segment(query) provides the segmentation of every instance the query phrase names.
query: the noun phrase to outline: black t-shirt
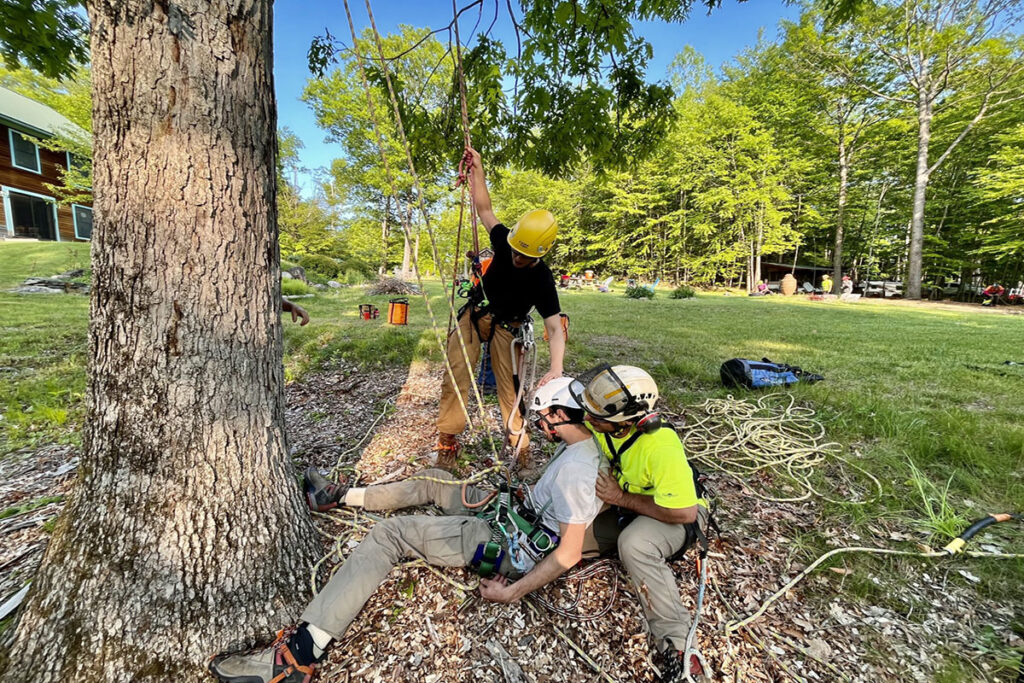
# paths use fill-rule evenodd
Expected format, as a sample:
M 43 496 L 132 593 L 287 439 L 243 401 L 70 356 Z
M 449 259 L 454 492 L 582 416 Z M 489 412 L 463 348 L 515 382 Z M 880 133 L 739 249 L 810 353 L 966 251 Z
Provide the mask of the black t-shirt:
M 502 224 L 497 224 L 489 232 L 494 255 L 493 259 L 482 279 L 485 294 L 490 303 L 490 309 L 500 321 L 517 321 L 525 319 L 531 308 L 535 307 L 542 318 L 547 318 L 561 312 L 554 279 L 548 266 L 541 260 L 532 267 L 516 268 L 512 260 L 512 250 L 506 239 L 510 231 Z

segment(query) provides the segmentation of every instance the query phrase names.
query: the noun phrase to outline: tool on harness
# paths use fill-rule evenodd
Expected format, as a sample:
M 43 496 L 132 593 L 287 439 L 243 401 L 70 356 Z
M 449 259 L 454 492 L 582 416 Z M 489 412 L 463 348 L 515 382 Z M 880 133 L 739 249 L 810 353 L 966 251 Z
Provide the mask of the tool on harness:
M 538 562 L 557 547 L 561 537 L 541 523 L 540 514 L 528 505 L 514 497 L 512 490 L 504 481 L 490 505 L 476 516 L 488 522 L 492 533 L 491 541 L 478 546 L 471 565 L 481 577 L 490 576 L 499 569 L 503 556 L 498 555 L 495 546 L 507 553 L 510 563 L 519 572 L 525 574 Z

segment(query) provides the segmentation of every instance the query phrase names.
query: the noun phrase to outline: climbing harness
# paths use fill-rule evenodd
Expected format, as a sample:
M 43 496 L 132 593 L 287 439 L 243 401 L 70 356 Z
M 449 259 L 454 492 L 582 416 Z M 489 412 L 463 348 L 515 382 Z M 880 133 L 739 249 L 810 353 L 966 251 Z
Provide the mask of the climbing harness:
M 560 539 L 558 533 L 544 526 L 540 519 L 544 510 L 536 511 L 528 487 L 522 486 L 523 498 L 519 498 L 508 484 L 503 482 L 486 509 L 476 516 L 488 522 L 492 532 L 491 540 L 478 546 L 471 564 L 482 577 L 490 576 L 499 569 L 506 552 L 511 565 L 521 574 L 527 573 L 537 563 L 556 548 Z

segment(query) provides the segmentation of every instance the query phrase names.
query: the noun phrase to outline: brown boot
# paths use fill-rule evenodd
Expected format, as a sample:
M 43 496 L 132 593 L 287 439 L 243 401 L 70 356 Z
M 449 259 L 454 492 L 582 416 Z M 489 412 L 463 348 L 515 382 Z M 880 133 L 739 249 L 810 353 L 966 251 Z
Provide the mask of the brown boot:
M 451 472 L 455 469 L 457 458 L 461 450 L 461 446 L 456 436 L 452 434 L 440 433 L 437 448 L 437 454 L 436 467 Z

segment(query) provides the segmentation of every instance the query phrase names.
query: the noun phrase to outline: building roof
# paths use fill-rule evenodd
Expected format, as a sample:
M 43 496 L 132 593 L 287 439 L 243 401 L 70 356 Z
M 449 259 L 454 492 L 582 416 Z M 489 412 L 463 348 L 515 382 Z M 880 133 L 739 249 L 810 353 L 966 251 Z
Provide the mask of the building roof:
M 47 137 L 62 131 L 74 132 L 84 134 L 81 128 L 53 109 L 47 106 L 11 90 L 0 87 L 0 122 L 23 129 L 35 135 Z

